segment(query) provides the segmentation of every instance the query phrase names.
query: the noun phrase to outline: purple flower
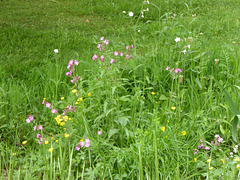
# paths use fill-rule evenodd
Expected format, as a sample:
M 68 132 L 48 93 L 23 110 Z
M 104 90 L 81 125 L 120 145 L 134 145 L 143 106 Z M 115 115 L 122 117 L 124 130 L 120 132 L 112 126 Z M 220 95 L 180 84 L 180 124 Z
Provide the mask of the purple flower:
M 94 62 L 97 57 L 98 59 L 98 57 L 95 53 L 92 58 L 93 60 Z

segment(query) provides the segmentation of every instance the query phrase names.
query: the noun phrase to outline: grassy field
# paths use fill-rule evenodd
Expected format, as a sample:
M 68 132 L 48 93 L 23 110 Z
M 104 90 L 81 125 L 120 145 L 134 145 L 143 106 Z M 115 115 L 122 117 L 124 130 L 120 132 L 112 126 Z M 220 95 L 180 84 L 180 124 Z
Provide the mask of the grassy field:
M 240 38 L 239 34 L 240 24 L 240 2 L 236 0 L 151 0 L 147 1 L 139 0 L 87 0 L 41 0 L 37 1 L 23 0 L 0 0 L 0 140 L 0 178 L 5 179 L 153 179 L 239 179 L 240 159 L 238 148 L 238 133 L 240 78 Z

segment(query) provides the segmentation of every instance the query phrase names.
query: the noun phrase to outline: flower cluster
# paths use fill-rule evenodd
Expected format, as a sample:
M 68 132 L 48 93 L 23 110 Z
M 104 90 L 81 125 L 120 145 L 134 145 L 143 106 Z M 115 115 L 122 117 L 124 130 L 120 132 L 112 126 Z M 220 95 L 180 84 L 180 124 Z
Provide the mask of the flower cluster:
M 30 115 L 28 115 L 28 118 L 26 120 L 27 123 L 29 123 L 34 120 L 34 117 Z
M 166 69 L 166 70 L 171 72 L 175 72 L 175 74 L 182 73 L 182 70 L 180 68 L 174 69 L 175 68 L 171 69 L 168 65 Z
M 82 138 L 80 141 L 80 144 L 76 146 L 76 150 L 79 151 L 81 147 L 86 147 L 87 149 L 90 145 L 90 140 L 89 139 L 85 139 L 85 142 Z
M 55 119 L 56 120 L 58 125 L 63 126 L 65 125 L 65 121 L 66 122 L 72 118 L 69 118 L 69 117 L 65 115 L 66 116 L 58 115 L 57 116 Z
M 70 60 L 68 64 L 67 69 L 70 71 L 66 73 L 66 75 L 73 78 L 71 81 L 71 83 L 77 83 L 78 81 L 81 77 L 79 76 L 75 76 L 74 71 L 74 69 L 75 71 L 74 66 L 79 64 L 80 63 L 76 60 Z
M 51 104 L 50 103 L 45 101 L 46 99 L 47 98 L 43 98 L 42 104 L 45 104 L 47 108 L 51 109 L 52 114 L 53 113 L 57 113 L 58 110 L 56 109 L 52 109 Z

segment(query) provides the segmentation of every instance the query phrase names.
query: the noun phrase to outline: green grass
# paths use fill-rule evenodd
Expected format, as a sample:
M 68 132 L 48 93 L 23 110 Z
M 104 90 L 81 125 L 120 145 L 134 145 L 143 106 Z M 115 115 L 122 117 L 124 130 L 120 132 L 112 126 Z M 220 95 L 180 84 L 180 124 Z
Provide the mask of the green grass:
M 121 1 L 114 0 L 64 1 L 53 1 L 49 0 L 35 1 L 1 0 L 0 5 L 0 119 L 0 170 L 0 177 L 11 179 L 196 179 L 215 178 L 236 179 L 238 175 L 237 162 L 233 159 L 239 155 L 235 153 L 233 158 L 228 155 L 238 143 L 233 141 L 231 134 L 233 115 L 230 110 L 232 106 L 225 101 L 222 85 L 226 90 L 239 110 L 239 89 L 235 86 L 240 86 L 239 39 L 240 3 L 236 0 L 208 0 L 198 1 L 194 0 L 166 1 L 150 0 L 150 4 L 143 4 L 143 0 Z M 84 97 L 77 107 L 77 112 L 67 114 L 74 122 L 68 121 L 63 127 L 57 125 L 54 114 L 41 103 L 44 97 L 54 108 L 59 109 L 58 115 L 68 105 L 75 105 L 77 98 Z M 37 123 L 43 125 L 44 129 L 41 133 L 44 138 L 49 138 L 49 144 L 39 145 L 36 139 L 36 132 L 32 131 L 33 123 L 26 124 L 27 115 L 33 115 Z M 75 58 L 79 63 L 75 72 L 82 77 L 76 85 L 70 83 L 71 78 L 66 76 L 68 61 Z M 103 63 L 91 60 L 95 53 L 99 55 L 104 54 L 107 61 L 114 57 L 117 63 L 110 65 L 110 70 L 106 70 Z M 128 61 L 112 55 L 114 51 L 126 52 L 126 47 L 134 44 L 131 53 L 135 58 Z M 212 147 L 209 156 L 202 150 L 196 155 L 192 155 L 199 145 L 200 138 L 206 146 Z M 107 51 L 98 52 L 97 46 L 102 36 L 110 41 Z M 174 76 L 166 69 L 167 65 L 173 68 L 181 68 L 183 79 L 181 84 L 179 76 Z M 91 148 L 75 149 L 81 139 L 91 139 Z M 217 133 L 224 139 L 220 147 L 210 144 Z M 150 8 L 143 13 L 145 17 L 141 19 L 141 9 Z M 70 91 L 77 87 L 78 96 Z M 223 164 L 219 159 L 231 158 Z M 135 12 L 133 17 L 128 16 L 129 11 Z M 181 41 L 176 44 L 175 37 L 180 37 Z M 210 158 L 213 160 L 209 166 L 206 161 Z M 64 137 L 65 133 L 71 134 L 69 138 Z M 53 49 L 58 49 L 59 53 L 55 54 Z M 101 136 L 97 135 L 98 130 L 102 131 Z M 29 141 L 25 145 L 21 144 L 25 140 Z M 160 127 L 166 127 L 164 133 Z M 188 37 L 193 37 L 190 44 Z M 215 59 L 220 59 L 217 65 Z M 190 50 L 185 46 L 191 45 Z M 183 131 L 188 132 L 184 137 Z M 52 153 L 47 150 L 53 148 Z M 185 48 L 187 53 L 182 53 Z M 65 97 L 64 101 L 59 99 Z M 213 171 L 208 169 L 214 167 Z

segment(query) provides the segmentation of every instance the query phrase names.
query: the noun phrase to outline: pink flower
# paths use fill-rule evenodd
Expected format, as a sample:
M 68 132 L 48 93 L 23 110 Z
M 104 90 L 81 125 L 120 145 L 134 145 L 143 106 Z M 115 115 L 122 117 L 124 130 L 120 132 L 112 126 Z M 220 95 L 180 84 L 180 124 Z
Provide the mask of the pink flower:
M 104 58 L 104 55 L 101 55 L 101 59 L 103 62 Z
M 167 66 L 166 70 L 170 70 L 170 67 Z
M 94 62 L 97 57 L 98 59 L 98 57 L 95 53 L 92 58 L 93 60 Z
M 116 51 L 114 53 L 115 56 L 118 56 L 119 53 Z
M 90 143 L 85 143 L 85 147 L 89 147 L 90 145 Z
M 206 156 L 209 156 L 209 154 L 206 154 Z
M 66 73 L 67 76 L 71 76 L 72 72 L 71 71 L 69 72 Z
M 51 112 L 53 113 L 57 113 L 57 110 L 56 109 L 52 109 Z
M 183 71 L 179 68 L 178 67 L 178 72 L 181 73 Z
M 99 135 L 103 134 L 102 133 L 100 130 L 96 133 Z
M 126 49 L 130 49 L 130 47 L 128 46 L 126 46 Z
M 104 37 L 101 37 L 100 39 L 101 41 L 104 40 Z
M 47 102 L 46 105 L 46 107 L 51 109 L 51 104 Z
M 101 52 L 102 45 L 100 44 L 99 43 L 97 47 Z
M 79 151 L 81 146 L 79 144 L 77 147 L 76 145 L 76 150 Z
M 122 53 L 121 51 L 120 56 L 123 56 L 123 52 Z
M 209 147 L 205 147 L 205 150 L 210 150 L 210 148 Z
M 26 122 L 29 123 L 32 121 L 28 118 L 27 120 L 26 118 Z
M 42 125 L 39 125 L 37 128 L 37 130 L 42 130 L 43 129 Z
M 107 45 L 109 44 L 109 41 L 105 40 L 104 41 L 103 43 Z
M 45 100 L 44 101 L 43 99 L 42 104 L 45 104 Z
M 42 137 L 41 134 L 37 134 L 36 138 L 39 139 Z
M 36 131 L 36 126 L 35 127 L 34 125 L 33 130 Z
M 135 46 L 131 45 L 131 49 L 132 48 Z
M 127 56 L 126 54 L 126 59 L 129 60 L 130 59 L 128 54 Z
M 194 155 L 198 154 L 196 153 L 198 152 L 194 152 Z
M 115 63 L 114 59 L 111 59 L 110 63 L 113 64 L 111 63 Z
M 174 72 L 177 73 L 178 73 L 178 69 L 175 69 Z
M 85 142 L 84 141 L 80 141 L 80 146 L 84 146 Z
M 74 60 L 74 64 L 77 65 L 80 63 L 76 60 Z
M 28 118 L 26 120 L 27 123 L 29 123 L 34 120 L 34 117 L 30 115 L 28 115 Z
M 38 141 L 39 145 L 43 144 L 42 143 L 42 141 Z

